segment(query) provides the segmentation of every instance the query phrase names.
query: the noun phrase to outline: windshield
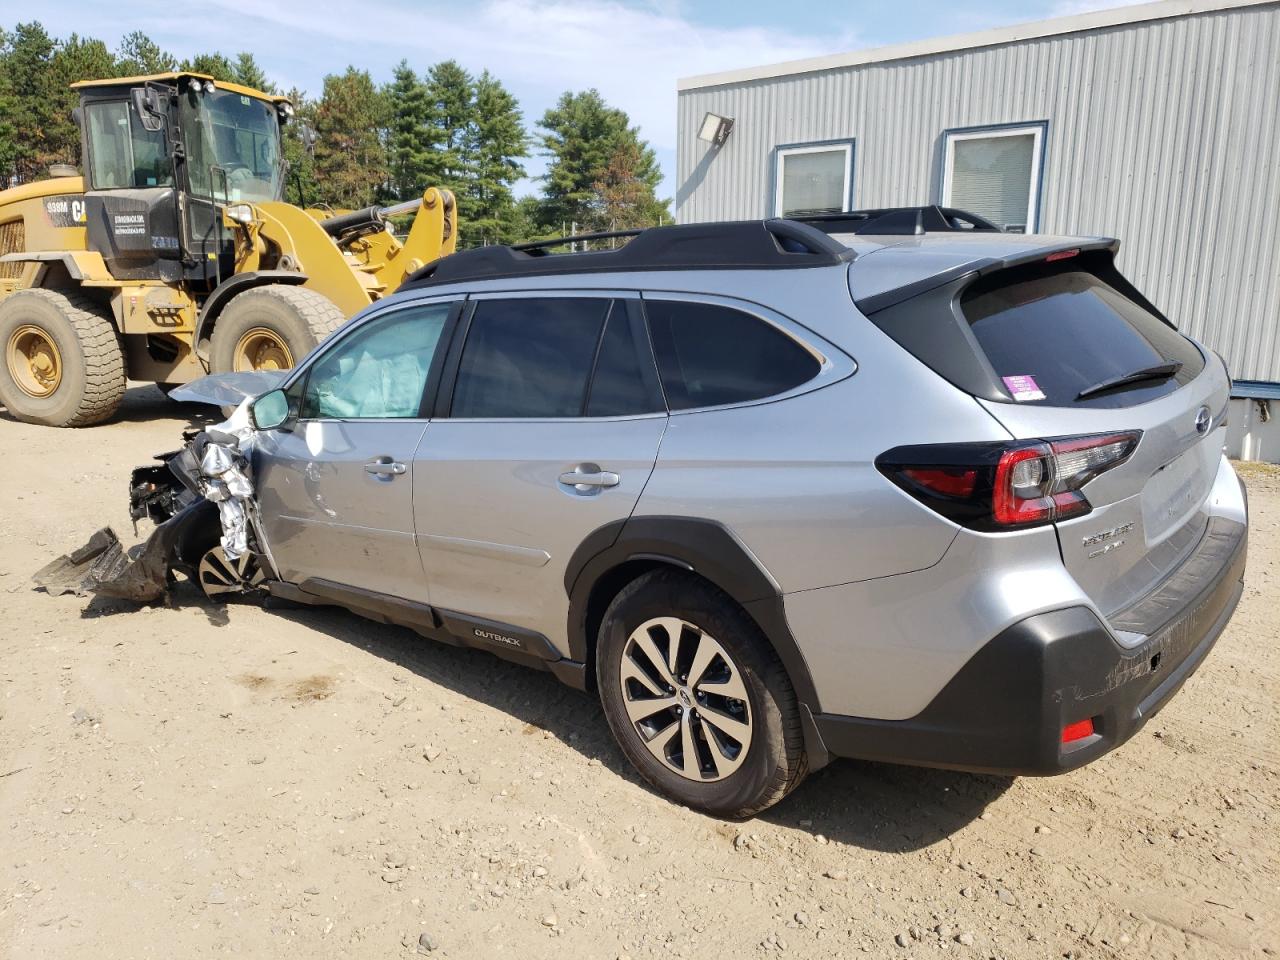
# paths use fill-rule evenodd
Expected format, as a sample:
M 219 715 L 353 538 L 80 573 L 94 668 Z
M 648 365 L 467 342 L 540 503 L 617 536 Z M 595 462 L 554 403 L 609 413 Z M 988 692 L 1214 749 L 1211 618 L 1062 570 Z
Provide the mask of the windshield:
M 273 105 L 248 96 L 222 90 L 198 94 L 193 91 L 188 93 L 184 122 L 191 190 L 196 194 L 230 202 L 275 200 L 280 197 L 281 177 L 279 125 Z

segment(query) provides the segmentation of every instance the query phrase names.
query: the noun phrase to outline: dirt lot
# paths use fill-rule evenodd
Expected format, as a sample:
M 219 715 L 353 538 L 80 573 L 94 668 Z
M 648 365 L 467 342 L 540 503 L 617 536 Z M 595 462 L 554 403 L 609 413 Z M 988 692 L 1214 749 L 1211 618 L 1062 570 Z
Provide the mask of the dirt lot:
M 1277 625 L 1280 621 L 1280 471 L 1249 468 L 1253 534 L 1245 600 L 1215 652 L 1179 696 L 1125 748 L 1088 768 L 1053 780 L 1003 779 L 841 761 L 814 776 L 789 800 L 756 822 L 722 823 L 671 805 L 640 785 L 609 738 L 598 703 L 541 675 L 337 612 L 204 606 L 186 592 L 170 607 L 138 611 L 33 591 L 33 570 L 109 521 L 127 540 L 126 481 L 131 467 L 176 444 L 186 410 L 139 386 L 115 424 L 65 432 L 0 421 L 0 949 L 15 958 L 283 956 L 600 958 L 951 955 L 960 957 L 1259 956 L 1280 952 L 1280 810 Z

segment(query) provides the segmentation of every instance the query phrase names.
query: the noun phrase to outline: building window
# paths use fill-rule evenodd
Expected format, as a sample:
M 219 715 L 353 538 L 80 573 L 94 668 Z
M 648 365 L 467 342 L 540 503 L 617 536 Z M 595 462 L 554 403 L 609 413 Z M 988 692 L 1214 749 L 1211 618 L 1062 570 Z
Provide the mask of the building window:
M 845 212 L 852 209 L 854 141 L 837 142 L 777 148 L 775 159 L 774 216 L 783 216 Z
M 1046 123 L 949 131 L 945 133 L 942 204 L 975 213 L 1011 232 L 1032 233 L 1038 229 L 1042 164 Z

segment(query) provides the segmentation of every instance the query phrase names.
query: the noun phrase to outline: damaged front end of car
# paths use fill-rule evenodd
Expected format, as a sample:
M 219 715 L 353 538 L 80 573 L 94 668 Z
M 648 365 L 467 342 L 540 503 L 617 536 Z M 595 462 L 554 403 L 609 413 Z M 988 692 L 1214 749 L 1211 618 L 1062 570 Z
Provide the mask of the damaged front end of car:
M 253 492 L 250 453 L 255 436 L 245 401 L 227 421 L 212 428 L 184 433 L 186 445 L 180 450 L 156 456 L 157 463 L 134 469 L 129 486 L 130 512 L 136 534 L 138 520 L 149 519 L 157 525 L 147 539 L 126 550 L 112 527 L 96 531 L 86 544 L 48 564 L 34 575 L 34 582 L 52 594 L 92 595 L 147 604 L 165 598 L 179 574 L 198 585 L 207 598 L 220 598 L 261 588 L 273 566 L 265 545 Z

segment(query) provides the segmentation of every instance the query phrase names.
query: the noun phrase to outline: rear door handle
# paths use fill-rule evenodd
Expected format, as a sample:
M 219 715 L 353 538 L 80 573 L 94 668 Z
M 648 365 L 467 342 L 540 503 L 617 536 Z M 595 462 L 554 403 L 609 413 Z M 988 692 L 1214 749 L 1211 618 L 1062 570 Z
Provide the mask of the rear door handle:
M 407 470 L 406 464 L 394 460 L 388 456 L 383 456 L 364 464 L 364 471 L 383 479 L 391 479 L 392 477 L 405 474 Z
M 617 486 L 620 482 L 620 476 L 616 473 L 598 470 L 587 471 L 579 469 L 560 474 L 559 480 L 562 484 L 574 486 L 580 489 L 610 487 Z

